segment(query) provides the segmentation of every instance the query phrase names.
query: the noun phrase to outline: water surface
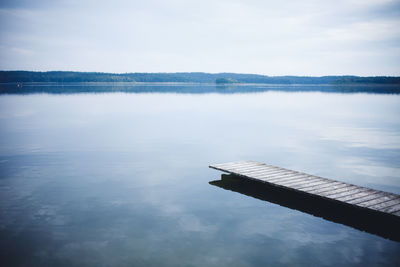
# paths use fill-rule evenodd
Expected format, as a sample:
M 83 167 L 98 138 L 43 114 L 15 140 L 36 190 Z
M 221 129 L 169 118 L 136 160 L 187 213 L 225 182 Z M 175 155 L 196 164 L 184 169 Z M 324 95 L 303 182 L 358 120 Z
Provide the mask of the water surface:
M 0 95 L 0 260 L 12 266 L 203 266 L 327 265 L 400 265 L 400 243 L 275 204 L 213 186 L 209 182 L 220 178 L 220 173 L 208 168 L 208 164 L 249 159 L 355 184 L 400 194 L 400 94 L 321 92 L 312 89 L 281 91 L 274 89 L 260 90 L 249 85 L 249 92 L 221 93 L 219 88 L 203 94 L 184 93 L 170 89 L 151 88 L 150 92 L 108 92 L 102 93 L 76 92 L 5 94 Z

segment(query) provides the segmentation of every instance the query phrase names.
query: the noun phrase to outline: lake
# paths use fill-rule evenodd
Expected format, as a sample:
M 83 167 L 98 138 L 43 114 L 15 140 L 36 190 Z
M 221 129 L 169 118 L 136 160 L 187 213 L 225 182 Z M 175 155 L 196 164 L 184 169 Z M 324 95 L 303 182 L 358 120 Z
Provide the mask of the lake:
M 400 266 L 400 243 L 341 224 L 266 201 L 215 186 L 208 182 L 221 179 L 221 173 L 208 168 L 209 164 L 243 160 L 253 160 L 389 192 L 400 193 L 400 95 L 390 90 L 371 94 L 371 86 L 358 90 L 330 87 L 326 89 L 310 86 L 273 86 L 251 85 L 220 87 L 213 85 L 154 85 L 113 87 L 109 85 L 68 87 L 44 84 L 24 87 L 21 92 L 3 89 L 0 95 L 0 260 L 8 266 L 258 266 L 275 265 L 308 266 L 379 265 Z

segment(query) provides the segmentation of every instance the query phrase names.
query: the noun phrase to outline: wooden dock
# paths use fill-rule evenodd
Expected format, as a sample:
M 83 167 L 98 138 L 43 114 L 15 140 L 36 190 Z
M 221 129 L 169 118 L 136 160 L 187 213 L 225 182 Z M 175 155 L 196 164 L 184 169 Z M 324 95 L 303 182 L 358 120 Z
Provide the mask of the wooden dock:
M 231 162 L 227 163 L 210 165 L 209 167 L 218 170 L 232 174 L 250 180 L 264 183 L 290 191 L 293 191 L 315 197 L 375 213 L 383 214 L 400 218 L 400 195 L 390 193 L 337 181 L 287 169 L 281 168 L 266 164 L 252 161 L 242 161 L 238 162 Z

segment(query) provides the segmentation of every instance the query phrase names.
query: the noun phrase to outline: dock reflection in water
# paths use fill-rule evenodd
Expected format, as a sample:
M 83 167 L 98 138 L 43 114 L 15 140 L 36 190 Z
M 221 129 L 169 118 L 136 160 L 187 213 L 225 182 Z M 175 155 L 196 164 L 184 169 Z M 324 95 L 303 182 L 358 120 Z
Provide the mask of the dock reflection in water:
M 277 204 L 285 207 L 307 213 L 337 223 L 345 225 L 392 240 L 400 242 L 400 218 L 393 216 L 387 216 L 352 207 L 345 205 L 295 192 L 286 190 L 270 185 L 243 179 L 237 176 L 229 174 L 222 174 L 221 179 L 208 182 L 212 185 L 236 192 L 262 200 Z

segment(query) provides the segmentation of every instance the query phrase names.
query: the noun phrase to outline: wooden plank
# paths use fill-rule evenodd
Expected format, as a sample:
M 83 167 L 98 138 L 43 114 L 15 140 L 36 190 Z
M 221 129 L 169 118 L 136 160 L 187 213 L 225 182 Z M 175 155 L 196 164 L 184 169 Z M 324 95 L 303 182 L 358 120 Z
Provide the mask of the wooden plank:
M 392 212 L 393 215 L 400 216 L 400 206 L 398 211 Z
M 347 184 L 347 186 L 338 188 L 331 190 L 320 192 L 317 194 L 324 197 L 328 197 L 328 199 L 330 195 L 333 195 L 339 193 L 345 192 L 350 190 L 354 190 L 358 188 L 357 186 Z
M 236 168 L 241 168 L 243 169 L 261 167 L 267 169 L 278 169 L 273 167 L 267 166 L 264 164 L 256 164 L 250 163 L 246 163 L 244 164 L 234 164 L 227 167 Z
M 254 165 L 256 164 L 250 161 L 239 161 L 237 162 L 230 162 L 226 163 L 214 164 L 211 166 L 215 167 L 220 168 L 218 167 L 222 168 L 225 168 L 236 165 Z
M 310 187 L 306 187 L 300 188 L 301 190 L 306 189 L 307 191 L 304 192 L 310 193 L 310 192 L 316 195 L 320 195 L 325 193 L 327 192 L 331 192 L 335 190 L 339 190 L 343 188 L 343 183 L 327 181 L 324 182 L 326 183 L 315 184 L 310 186 L 314 188 L 312 189 Z M 310 188 L 308 191 L 306 188 Z
M 232 171 L 246 175 L 254 175 L 260 173 L 272 173 L 283 172 L 281 171 L 273 170 L 269 170 L 262 168 L 259 169 L 247 170 L 236 171 L 238 170 L 232 170 Z
M 378 199 L 388 194 L 380 191 L 376 191 L 374 192 L 373 192 L 369 195 L 364 197 L 353 200 L 351 200 L 347 201 L 347 203 L 355 205 L 357 205 L 364 202 L 376 199 Z
M 243 167 L 246 166 L 253 166 L 257 165 L 251 162 L 232 162 L 230 163 L 222 164 L 212 165 L 218 168 L 232 168 L 237 167 L 237 168 L 241 166 Z M 258 165 L 260 165 L 259 163 Z
M 384 209 L 383 212 L 392 213 L 396 213 L 394 212 L 400 211 L 400 205 L 395 205 Z
M 308 181 L 310 182 L 301 183 L 290 185 L 291 188 L 301 191 L 301 189 L 307 186 L 314 186 L 321 185 L 320 181 Z
M 270 182 L 271 181 L 282 179 L 292 179 L 293 174 L 280 174 L 270 175 L 260 174 L 258 175 L 252 177 L 254 177 L 261 180 Z
M 283 185 L 285 183 L 295 183 L 304 181 L 305 177 L 306 178 L 308 177 L 303 175 L 302 176 L 294 175 L 288 175 L 290 176 L 285 176 L 277 178 L 275 178 L 272 180 L 267 179 L 268 182 L 275 184 Z
M 338 185 L 343 184 L 343 183 L 335 181 L 327 180 L 326 182 L 328 183 L 319 185 L 304 187 L 299 190 L 303 191 L 307 193 L 311 193 L 317 190 L 321 190 L 329 188 L 332 186 L 334 186 Z
M 397 196 L 396 195 L 386 194 L 388 195 L 384 195 L 378 198 L 367 201 L 362 202 L 357 204 L 359 206 L 364 207 L 368 207 L 372 206 L 397 198 Z
M 280 178 L 278 180 L 275 176 L 274 180 L 270 179 L 268 178 L 270 177 L 258 177 L 257 179 L 270 183 L 274 184 L 278 181 L 287 181 L 295 179 L 300 179 L 295 176 L 291 175 L 283 175 L 278 177 Z
M 238 171 L 244 171 L 261 170 L 277 170 L 274 168 L 268 167 L 261 165 L 254 165 L 236 166 L 237 165 L 229 167 L 229 168 Z
M 286 176 L 293 175 L 295 172 L 288 170 L 280 168 L 273 171 L 268 171 L 262 172 L 264 171 L 259 171 L 252 173 L 243 172 L 242 174 L 247 175 L 245 176 L 251 175 L 252 177 L 260 179 L 265 180 L 264 178 L 268 178 L 269 179 L 277 177 L 280 178 L 283 176 Z
M 242 173 L 246 170 L 238 170 L 238 169 L 234 167 L 229 167 L 231 168 L 226 168 L 224 169 L 231 173 L 235 173 L 244 174 Z M 264 170 L 265 171 L 262 167 L 260 170 Z
M 259 165 L 257 166 L 251 166 L 243 167 L 239 167 L 239 171 L 250 171 L 261 170 L 276 171 L 281 169 L 279 169 L 270 167 Z
M 380 210 L 378 211 L 384 210 L 393 206 L 400 204 L 400 198 L 397 197 L 397 198 L 384 202 L 377 204 L 369 206 L 368 207 L 368 208 L 373 209 Z
M 260 177 L 261 175 L 265 175 L 271 172 L 266 171 L 262 171 L 264 172 L 255 173 L 241 172 L 240 174 L 244 175 L 249 177 L 256 178 Z M 275 173 L 274 171 L 273 173 Z
M 245 165 L 247 166 L 237 166 L 233 165 L 235 166 L 226 167 L 227 170 L 238 172 L 248 171 L 257 170 L 265 170 L 267 169 L 263 166 Z
M 348 196 L 367 191 L 368 191 L 372 190 L 367 188 L 361 187 L 356 187 L 356 188 L 342 192 L 332 194 L 327 196 L 328 197 L 337 200 L 342 197 Z
M 341 197 L 336 198 L 336 200 L 340 201 L 345 202 L 352 200 L 358 199 L 359 198 L 364 197 L 373 193 L 376 193 L 376 190 L 370 189 L 369 190 L 358 193 L 353 194 Z
M 293 177 L 300 177 L 297 174 L 288 172 L 289 173 L 279 173 L 270 175 L 266 174 L 262 175 L 258 175 L 259 178 L 265 178 L 269 180 L 270 181 L 277 181 L 285 179 L 293 179 Z
M 270 182 L 283 181 L 288 180 L 301 179 L 310 175 L 301 175 L 294 173 L 286 175 L 281 175 L 269 176 L 265 178 Z
M 283 170 L 267 170 L 259 169 L 261 170 L 253 171 L 243 171 L 244 174 L 256 175 L 261 174 L 271 175 L 275 174 L 284 173 L 289 173 L 289 171 Z
M 319 180 L 315 182 L 302 185 L 293 185 L 293 189 L 294 188 L 298 190 L 303 190 L 301 189 L 306 188 L 313 187 L 326 185 L 331 183 L 330 181 L 324 180 Z
M 292 175 L 293 173 L 287 171 L 284 171 L 280 172 L 274 172 L 270 173 L 266 172 L 263 173 L 261 172 L 253 175 L 256 177 L 268 177 L 272 179 L 272 178 L 277 177 L 283 176 Z
M 313 194 L 318 195 L 325 192 L 334 190 L 339 189 L 344 187 L 348 187 L 348 184 L 340 182 L 336 183 L 338 184 L 332 185 L 318 189 L 316 189 L 308 191 L 306 192 Z
M 295 184 L 301 184 L 313 182 L 313 180 L 304 180 L 308 178 L 306 177 L 303 177 L 292 180 L 280 181 L 273 182 L 276 184 L 278 184 L 278 185 L 292 188 L 292 185 Z
M 265 182 L 283 188 L 295 190 L 323 198 L 327 198 L 333 200 L 362 208 L 390 214 L 396 216 L 400 216 L 400 195 L 385 192 L 328 179 L 282 168 L 276 167 L 271 165 L 250 161 L 242 161 L 240 162 L 233 162 L 220 164 L 210 165 L 210 167 L 216 169 L 243 177 L 243 179 L 249 179 L 261 182 Z
M 330 191 L 325 191 L 321 193 L 318 194 L 320 194 L 327 197 L 341 193 L 350 192 L 361 189 L 360 188 L 360 187 L 354 185 L 348 184 L 347 185 L 347 186 Z
M 275 182 L 284 183 L 288 185 L 292 184 L 296 184 L 300 182 L 304 182 L 306 181 L 310 182 L 312 181 L 316 181 L 313 176 L 307 175 L 294 175 L 286 179 L 278 179 L 273 182 Z
M 289 187 L 296 188 L 294 187 L 300 185 L 300 186 L 309 184 L 317 182 L 319 182 L 321 181 L 312 176 L 308 176 L 310 177 L 299 178 L 301 179 L 295 181 L 291 180 L 287 181 L 277 182 L 278 184 L 283 185 Z

